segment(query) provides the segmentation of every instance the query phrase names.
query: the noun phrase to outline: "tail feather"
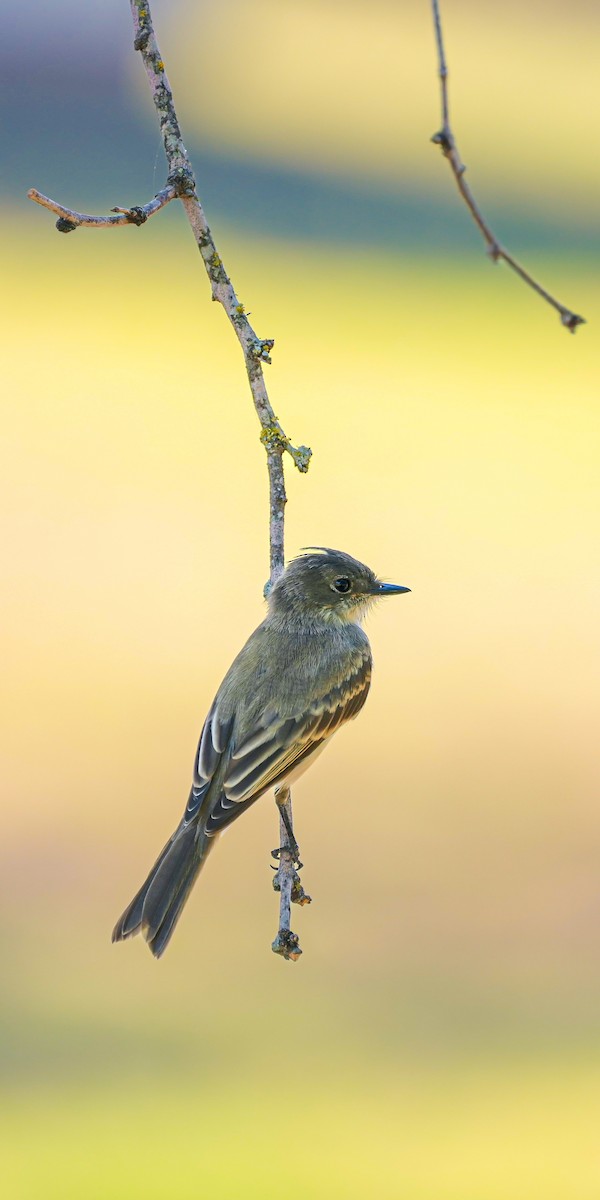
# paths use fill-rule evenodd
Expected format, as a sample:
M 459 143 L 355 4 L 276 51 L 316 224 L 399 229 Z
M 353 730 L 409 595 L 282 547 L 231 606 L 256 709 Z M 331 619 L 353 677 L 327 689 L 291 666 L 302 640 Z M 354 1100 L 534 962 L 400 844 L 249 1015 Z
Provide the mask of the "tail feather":
M 197 838 L 198 828 L 191 824 L 179 834 L 154 875 L 145 899 L 142 916 L 142 932 L 153 954 L 158 958 L 165 949 L 200 869 L 204 854 L 204 843 Z
M 144 883 L 117 923 L 112 935 L 113 942 L 123 940 L 141 931 L 153 954 L 158 957 L 162 954 L 167 945 L 205 857 L 211 842 L 199 837 L 197 824 L 191 824 L 177 830 L 162 851 Z
M 144 883 L 117 922 L 112 933 L 112 943 L 124 940 L 138 933 L 141 929 L 143 906 L 149 888 L 156 873 L 172 846 L 176 835 L 175 833 L 165 845 Z

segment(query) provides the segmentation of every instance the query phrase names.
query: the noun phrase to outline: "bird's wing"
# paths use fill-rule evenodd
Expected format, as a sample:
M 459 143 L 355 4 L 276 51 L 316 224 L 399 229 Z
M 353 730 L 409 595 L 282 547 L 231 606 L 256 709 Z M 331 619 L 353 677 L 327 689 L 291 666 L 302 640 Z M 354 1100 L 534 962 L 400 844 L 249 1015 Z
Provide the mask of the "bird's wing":
M 266 710 L 255 730 L 234 748 L 223 778 L 222 787 L 208 810 L 204 823 L 205 832 L 210 836 L 216 834 L 267 790 L 285 779 L 300 762 L 319 748 L 343 723 L 356 716 L 364 704 L 369 690 L 371 675 L 371 655 L 366 655 L 339 684 L 311 703 L 309 710 L 299 716 L 283 717 L 274 707 Z M 203 759 L 202 749 L 205 734 L 201 739 L 199 759 L 200 772 L 213 766 L 210 746 L 223 746 L 223 734 L 219 731 L 216 739 L 213 731 Z M 198 798 L 197 812 L 206 793 L 206 784 Z

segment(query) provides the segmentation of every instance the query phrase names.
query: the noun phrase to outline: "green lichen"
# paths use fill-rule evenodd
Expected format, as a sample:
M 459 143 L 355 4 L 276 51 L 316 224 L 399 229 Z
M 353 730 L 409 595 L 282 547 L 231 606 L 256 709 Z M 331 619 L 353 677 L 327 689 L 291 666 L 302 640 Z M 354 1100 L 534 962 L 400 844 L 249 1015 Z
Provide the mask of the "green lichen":
M 282 452 L 288 449 L 290 445 L 289 441 L 278 422 L 276 420 L 263 428 L 260 435 L 260 440 L 269 454 L 277 451 Z
M 270 364 L 271 360 L 270 353 L 273 348 L 275 343 L 275 339 L 258 339 L 257 337 L 250 347 L 250 354 L 257 360 L 266 362 Z
M 307 473 L 309 468 L 312 451 L 309 447 L 303 445 L 296 448 L 288 445 L 287 449 L 292 456 L 295 464 L 300 473 Z

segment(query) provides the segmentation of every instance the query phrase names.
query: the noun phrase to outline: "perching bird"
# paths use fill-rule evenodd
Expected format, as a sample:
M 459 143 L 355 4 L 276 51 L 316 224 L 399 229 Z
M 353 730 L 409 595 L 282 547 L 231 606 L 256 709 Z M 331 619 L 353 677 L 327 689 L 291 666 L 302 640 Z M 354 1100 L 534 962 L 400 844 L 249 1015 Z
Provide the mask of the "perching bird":
M 368 567 L 340 551 L 323 548 L 295 558 L 275 583 L 268 598 L 268 613 L 235 659 L 221 685 L 204 724 L 195 761 L 193 784 L 183 817 L 146 879 L 113 931 L 113 942 L 141 932 L 157 958 L 166 948 L 199 871 L 217 836 L 271 787 L 296 779 L 335 731 L 361 711 L 370 687 L 372 659 L 369 642 L 359 623 L 370 605 L 378 597 L 410 591 L 405 587 L 380 582 Z

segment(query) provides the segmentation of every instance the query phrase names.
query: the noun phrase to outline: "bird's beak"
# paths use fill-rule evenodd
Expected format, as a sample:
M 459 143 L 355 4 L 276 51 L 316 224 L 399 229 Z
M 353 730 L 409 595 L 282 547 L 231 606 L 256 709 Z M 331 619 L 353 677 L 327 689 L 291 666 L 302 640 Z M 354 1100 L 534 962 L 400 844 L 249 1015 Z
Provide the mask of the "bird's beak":
M 398 585 L 387 583 L 378 583 L 376 589 L 376 594 L 381 596 L 388 595 L 406 593 L 411 591 L 410 588 Z

